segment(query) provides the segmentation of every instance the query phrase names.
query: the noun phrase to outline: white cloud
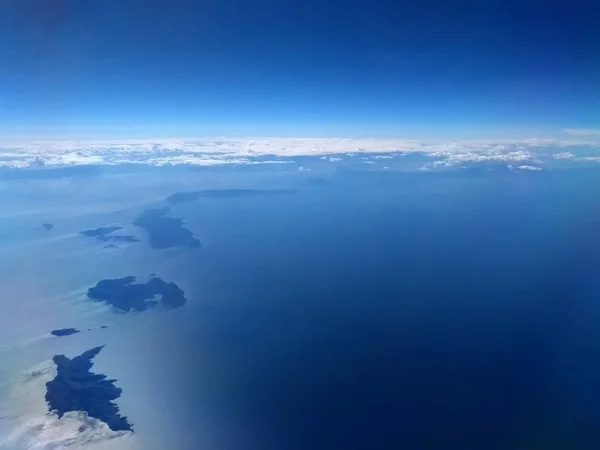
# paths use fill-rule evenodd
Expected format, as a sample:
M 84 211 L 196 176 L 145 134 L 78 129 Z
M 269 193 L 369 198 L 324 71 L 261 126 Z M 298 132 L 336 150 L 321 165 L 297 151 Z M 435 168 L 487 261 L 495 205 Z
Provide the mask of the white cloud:
M 475 163 L 498 162 L 540 164 L 549 148 L 560 148 L 566 150 L 554 154 L 554 158 L 566 159 L 571 147 L 575 145 L 599 145 L 583 141 L 561 141 L 553 139 L 534 139 L 460 140 L 452 141 L 365 138 L 361 139 L 337 138 L 283 138 L 251 137 L 241 138 L 209 137 L 196 139 L 178 139 L 79 141 L 44 141 L 0 142 L 0 167 L 18 168 L 40 166 L 50 166 L 142 164 L 157 166 L 186 164 L 197 165 L 288 163 L 293 157 L 314 156 L 333 163 L 355 156 L 365 160 L 390 159 L 395 155 L 420 154 L 431 156 L 437 160 L 429 164 L 429 168 L 462 166 Z
M 539 156 L 528 148 L 524 149 L 514 145 L 498 144 L 500 145 L 483 146 L 477 145 L 469 147 L 464 147 L 456 146 L 445 148 L 444 150 L 427 154 L 432 157 L 441 158 L 429 164 L 430 168 L 464 166 L 475 163 L 498 162 L 539 162 Z
M 564 132 L 571 135 L 578 136 L 600 136 L 600 129 L 596 129 L 574 128 L 566 128 L 568 129 L 564 129 Z
M 331 162 L 338 162 L 343 161 L 343 158 L 335 156 L 323 156 L 319 159 Z
M 75 448 L 79 449 L 90 448 L 97 448 L 95 444 L 101 444 L 119 438 L 120 448 L 125 448 L 128 438 L 132 437 L 130 432 L 117 432 L 110 430 L 106 424 L 97 419 L 89 417 L 84 412 L 68 412 L 60 419 L 54 414 L 36 414 L 26 418 L 22 424 L 9 432 L 0 442 L 0 448 L 29 449 L 36 449 L 47 450 L 63 448 Z
M 569 152 L 558 152 L 560 153 L 555 153 L 553 156 L 554 159 L 561 160 L 567 160 L 575 158 L 575 156 L 573 153 Z
M 543 169 L 541 168 L 536 166 L 526 165 L 521 165 L 516 167 L 516 168 L 522 170 L 535 171 L 539 171 Z
M 581 161 L 596 162 L 600 163 L 600 156 L 590 156 L 586 157 L 582 157 L 576 158 L 577 161 Z
M 4 431 L 0 436 L 0 449 L 29 449 L 34 450 L 79 449 L 97 449 L 111 447 L 122 449 L 131 449 L 134 443 L 135 435 L 128 431 L 113 431 L 103 422 L 95 418 L 89 417 L 85 412 L 75 411 L 67 412 L 60 420 L 55 413 L 48 413 L 44 397 L 46 390 L 46 382 L 52 379 L 56 374 L 55 366 L 50 359 L 30 368 L 23 373 L 20 380 L 9 386 L 7 397 L 2 399 L 7 402 L 5 406 L 12 412 L 2 418 L 6 420 Z

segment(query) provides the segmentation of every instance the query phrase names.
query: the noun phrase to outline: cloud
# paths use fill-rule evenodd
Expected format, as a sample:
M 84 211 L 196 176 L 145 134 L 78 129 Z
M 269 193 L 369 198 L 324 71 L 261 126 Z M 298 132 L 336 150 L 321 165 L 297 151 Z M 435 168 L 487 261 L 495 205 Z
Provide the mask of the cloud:
M 575 158 L 575 156 L 573 153 L 569 152 L 558 152 L 560 153 L 555 153 L 553 156 L 554 159 L 561 160 L 567 160 Z
M 332 163 L 351 158 L 359 158 L 365 161 L 390 159 L 397 155 L 415 154 L 429 156 L 437 160 L 429 164 L 431 168 L 460 166 L 486 162 L 531 163 L 540 164 L 545 154 L 561 151 L 555 155 L 567 155 L 574 146 L 599 144 L 581 140 L 529 139 L 460 140 L 449 141 L 364 138 L 360 139 L 340 138 L 305 138 L 245 137 L 239 138 L 207 137 L 196 139 L 109 140 L 67 141 L 44 141 L 0 142 L 0 168 L 56 167 L 63 166 L 136 164 L 156 166 L 175 165 L 193 165 L 206 166 L 232 164 L 236 165 L 292 163 L 295 157 L 315 156 Z
M 535 171 L 539 171 L 543 169 L 541 168 L 536 166 L 526 165 L 521 165 L 516 167 L 517 169 L 522 170 Z
M 130 432 L 123 432 L 113 431 L 104 423 L 80 411 L 67 412 L 61 419 L 55 413 L 48 413 L 44 397 L 46 390 L 46 382 L 51 380 L 56 374 L 55 366 L 51 360 L 47 360 L 32 367 L 22 373 L 20 379 L 10 386 L 8 395 L 3 400 L 7 401 L 6 405 L 11 413 L 3 417 L 6 426 L 0 436 L 0 449 L 46 450 L 69 449 L 83 449 L 108 448 L 131 449 L 135 443 L 135 436 Z
M 320 159 L 323 160 L 331 162 L 338 162 L 343 161 L 343 158 L 335 156 L 321 156 Z
M 120 438 L 120 448 L 125 448 L 126 441 L 132 436 L 130 432 L 117 432 L 110 430 L 106 424 L 96 419 L 89 417 L 84 412 L 68 412 L 60 420 L 55 414 L 33 415 L 25 420 L 23 424 L 10 431 L 0 442 L 0 448 L 29 449 L 46 450 L 64 448 L 74 448 L 79 449 L 94 448 L 96 444 Z
M 500 144 L 496 145 L 483 146 L 479 145 L 462 147 L 458 146 L 447 148 L 427 155 L 436 158 L 442 158 L 430 163 L 426 164 L 425 167 L 432 169 L 436 168 L 463 167 L 475 164 L 488 163 L 520 163 L 528 162 L 535 163 L 540 163 L 539 156 L 537 153 L 527 148 L 512 144 Z
M 589 156 L 585 157 L 581 157 L 575 159 L 578 161 L 597 162 L 600 163 L 600 156 Z
M 570 135 L 579 136 L 600 136 L 600 129 L 596 129 L 576 128 L 569 128 L 562 130 L 566 133 Z

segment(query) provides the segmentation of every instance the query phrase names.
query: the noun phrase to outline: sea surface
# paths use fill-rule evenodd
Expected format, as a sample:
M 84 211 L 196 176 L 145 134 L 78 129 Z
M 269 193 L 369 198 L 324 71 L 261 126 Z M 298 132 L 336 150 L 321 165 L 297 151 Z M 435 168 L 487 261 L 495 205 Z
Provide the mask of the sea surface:
M 563 170 L 528 172 L 458 170 L 445 173 L 351 170 L 304 173 L 279 167 L 262 169 L 114 168 L 77 176 L 0 181 L 0 437 L 0 448 L 50 448 L 54 444 L 113 449 L 409 449 L 471 450 L 598 449 L 600 442 L 600 175 L 597 170 Z M 44 383 L 53 377 L 52 356 L 63 353 L 71 357 L 99 345 L 105 346 L 95 359 L 93 370 L 115 380 L 123 392 L 116 402 L 135 430 L 119 435 L 77 413 L 60 421 L 47 412 Z M 86 291 L 100 280 L 134 275 L 143 282 L 154 274 L 183 288 L 188 301 L 182 308 L 123 313 L 86 297 Z M 146 231 L 132 224 L 145 210 L 166 207 L 203 246 L 152 249 Z M 207 189 L 290 190 L 285 194 L 205 197 L 173 205 L 165 199 L 171 194 Z M 105 249 L 105 243 L 80 235 L 83 230 L 122 225 L 124 232 L 142 240 Z M 49 336 L 51 329 L 74 327 L 83 332 L 59 338 Z M 42 230 L 41 223 L 53 223 L 53 230 Z

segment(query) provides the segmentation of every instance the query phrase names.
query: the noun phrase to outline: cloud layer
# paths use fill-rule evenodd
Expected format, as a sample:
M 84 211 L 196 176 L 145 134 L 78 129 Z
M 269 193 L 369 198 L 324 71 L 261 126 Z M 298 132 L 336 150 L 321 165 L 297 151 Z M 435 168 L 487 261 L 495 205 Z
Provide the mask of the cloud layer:
M 421 154 L 433 159 L 425 165 L 426 169 L 453 167 L 476 163 L 511 163 L 536 166 L 548 155 L 550 160 L 577 159 L 573 147 L 600 148 L 599 141 L 542 139 L 511 139 L 446 141 L 366 138 L 362 139 L 334 138 L 247 138 L 224 138 L 84 141 L 48 141 L 0 142 L 0 167 L 21 168 L 50 166 L 143 164 L 154 166 L 190 164 L 204 166 L 230 164 L 280 164 L 293 162 L 294 158 L 312 156 L 331 162 L 339 162 L 349 157 L 357 156 L 368 161 L 387 158 L 392 154 Z M 586 154 L 587 158 L 596 158 L 596 154 Z M 571 130 L 575 135 L 580 130 Z

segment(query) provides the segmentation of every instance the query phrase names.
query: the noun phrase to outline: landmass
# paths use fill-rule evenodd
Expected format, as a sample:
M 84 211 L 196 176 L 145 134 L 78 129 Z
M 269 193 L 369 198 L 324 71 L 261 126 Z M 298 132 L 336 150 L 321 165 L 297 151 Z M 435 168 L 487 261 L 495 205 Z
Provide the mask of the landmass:
M 142 213 L 142 215 L 135 220 L 134 225 L 143 229 L 148 233 L 150 246 L 155 249 L 162 249 L 176 247 L 185 247 L 200 248 L 202 245 L 200 241 L 194 237 L 192 232 L 183 226 L 183 219 L 168 217 L 169 208 L 166 207 L 161 209 L 149 209 Z
M 54 227 L 54 225 L 50 223 L 43 223 L 42 225 L 42 229 L 48 231 L 53 229 Z
M 45 397 L 50 412 L 55 412 L 61 419 L 65 413 L 72 411 L 83 411 L 89 416 L 97 419 L 107 424 L 112 431 L 133 431 L 132 425 L 128 422 L 126 417 L 119 415 L 119 407 L 113 402 L 121 396 L 122 390 L 114 385 L 117 380 L 107 380 L 106 375 L 92 373 L 93 358 L 102 350 L 103 346 L 98 346 L 70 359 L 62 354 L 52 357 L 57 369 L 56 377 L 45 384 L 47 389 Z
M 81 232 L 81 234 L 90 237 L 96 237 L 101 239 L 105 238 L 109 234 L 122 229 L 124 227 L 116 226 L 109 227 L 101 227 L 96 229 L 86 230 Z
M 139 242 L 139 239 L 134 236 L 126 235 L 117 235 L 111 234 L 116 231 L 120 230 L 124 227 L 116 226 L 109 227 L 102 227 L 95 229 L 85 230 L 80 232 L 82 235 L 95 238 L 100 241 L 105 242 L 111 241 L 113 242 L 130 243 Z
M 157 277 L 150 278 L 146 283 L 135 283 L 137 277 L 133 276 L 129 276 L 118 279 L 110 279 L 102 280 L 93 287 L 88 290 L 87 294 L 90 299 L 98 301 L 103 301 L 122 311 L 128 312 L 132 310 L 137 311 L 144 311 L 153 306 L 159 303 L 165 308 L 173 309 L 183 306 L 186 302 L 184 291 L 172 282 L 166 282 Z M 160 302 L 153 299 L 160 294 Z
M 63 328 L 65 329 L 60 329 L 52 330 L 51 333 L 52 335 L 60 337 L 75 334 L 80 332 L 81 331 L 73 328 Z
M 269 190 L 265 189 L 224 189 L 220 190 L 216 189 L 207 189 L 209 190 L 204 190 L 189 192 L 184 192 L 176 193 L 166 198 L 166 200 L 174 204 L 176 204 L 193 201 L 202 198 L 206 198 L 217 199 L 264 195 L 275 195 L 296 193 L 296 190 L 276 189 Z
M 139 239 L 134 236 L 124 235 L 115 235 L 107 237 L 111 240 L 111 241 L 123 243 L 132 243 L 139 242 Z

